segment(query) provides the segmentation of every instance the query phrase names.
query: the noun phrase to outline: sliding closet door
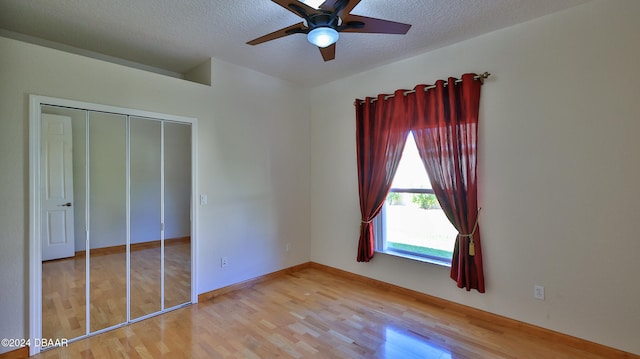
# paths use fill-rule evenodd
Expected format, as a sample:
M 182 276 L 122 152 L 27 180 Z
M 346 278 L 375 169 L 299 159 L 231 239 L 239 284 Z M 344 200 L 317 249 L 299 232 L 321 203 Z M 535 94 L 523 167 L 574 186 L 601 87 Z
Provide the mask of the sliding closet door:
M 89 112 L 89 225 L 90 311 L 90 331 L 93 332 L 127 322 L 127 257 L 126 253 L 127 223 L 126 199 L 127 189 L 126 116 L 96 112 Z
M 162 223 L 161 210 L 161 186 L 162 182 L 161 159 L 162 122 L 153 120 L 131 117 L 130 122 L 130 316 L 132 320 L 161 311 L 161 227 Z
M 165 229 L 165 254 L 164 258 L 165 308 L 170 308 L 191 301 L 191 197 L 191 125 L 168 122 L 164 122 L 164 207 Z

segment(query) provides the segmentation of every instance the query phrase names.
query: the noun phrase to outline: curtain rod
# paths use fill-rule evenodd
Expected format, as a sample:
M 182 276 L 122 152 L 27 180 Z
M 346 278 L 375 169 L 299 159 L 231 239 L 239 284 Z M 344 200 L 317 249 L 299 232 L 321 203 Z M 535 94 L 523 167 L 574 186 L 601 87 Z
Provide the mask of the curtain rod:
M 482 84 L 484 80 L 484 79 L 488 78 L 491 74 L 487 72 L 482 73 L 482 74 L 474 76 L 474 80 L 480 80 Z M 409 94 L 414 93 L 417 91 L 415 90 L 410 90 L 403 92 L 404 97 L 405 96 Z M 386 100 L 395 96 L 395 94 L 389 94 L 391 95 L 387 95 L 382 99 Z M 424 91 L 437 87 L 435 85 L 431 85 L 424 88 Z M 355 105 L 359 104 L 365 103 L 365 100 L 356 100 Z M 373 98 L 369 101 L 372 103 L 378 100 L 377 98 Z M 456 78 L 455 83 L 459 83 L 463 80 L 457 79 Z M 447 86 L 447 82 L 445 82 L 444 86 Z

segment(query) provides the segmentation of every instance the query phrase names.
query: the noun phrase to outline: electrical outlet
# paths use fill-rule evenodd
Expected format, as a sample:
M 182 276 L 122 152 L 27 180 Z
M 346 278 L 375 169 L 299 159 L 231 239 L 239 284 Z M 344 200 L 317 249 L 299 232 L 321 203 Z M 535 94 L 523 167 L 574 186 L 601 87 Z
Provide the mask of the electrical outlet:
M 207 205 L 208 201 L 208 197 L 207 194 L 201 194 L 200 197 L 200 204 L 203 205 Z
M 226 257 L 221 257 L 221 267 L 226 267 L 228 264 L 228 258 Z
M 291 243 L 286 243 L 285 248 L 285 250 L 286 252 L 290 251 L 291 247 Z
M 534 285 L 534 298 L 541 300 L 545 300 L 545 290 L 544 286 L 538 285 Z

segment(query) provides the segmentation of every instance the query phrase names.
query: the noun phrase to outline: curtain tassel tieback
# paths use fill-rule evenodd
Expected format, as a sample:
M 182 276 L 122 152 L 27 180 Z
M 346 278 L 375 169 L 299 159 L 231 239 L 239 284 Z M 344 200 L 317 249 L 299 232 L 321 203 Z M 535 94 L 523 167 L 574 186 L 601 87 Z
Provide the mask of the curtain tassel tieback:
M 472 232 L 469 234 L 463 234 L 459 233 L 458 236 L 461 237 L 465 237 L 469 238 L 469 247 L 468 252 L 469 256 L 475 256 L 475 247 L 474 243 L 473 238 L 478 227 L 479 215 L 482 208 L 478 208 L 475 223 Z
M 373 220 L 366 221 L 362 220 L 361 223 L 364 224 L 368 224 L 373 222 Z

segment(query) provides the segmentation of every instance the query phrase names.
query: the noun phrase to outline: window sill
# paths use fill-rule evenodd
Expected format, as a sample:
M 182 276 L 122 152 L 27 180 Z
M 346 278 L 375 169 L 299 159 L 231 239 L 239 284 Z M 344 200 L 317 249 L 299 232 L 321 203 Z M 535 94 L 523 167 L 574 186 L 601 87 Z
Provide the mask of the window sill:
M 435 258 L 424 257 L 396 251 L 392 250 L 376 250 L 376 253 L 379 253 L 397 257 L 404 258 L 412 260 L 436 265 L 451 268 L 451 262 L 449 261 L 440 260 Z

